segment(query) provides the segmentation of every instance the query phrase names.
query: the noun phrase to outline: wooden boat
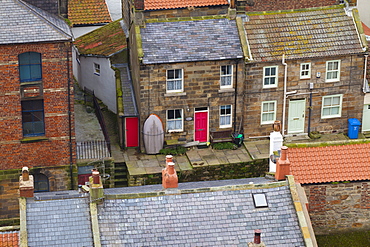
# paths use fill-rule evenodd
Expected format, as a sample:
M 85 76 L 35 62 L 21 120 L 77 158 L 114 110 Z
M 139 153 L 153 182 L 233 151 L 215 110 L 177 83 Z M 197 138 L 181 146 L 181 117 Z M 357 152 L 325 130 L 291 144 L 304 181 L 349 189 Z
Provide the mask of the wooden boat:
M 143 127 L 143 133 L 144 143 L 145 149 L 147 154 L 157 154 L 163 148 L 164 140 L 164 131 L 162 122 L 160 118 L 155 114 L 151 114 L 146 120 Z

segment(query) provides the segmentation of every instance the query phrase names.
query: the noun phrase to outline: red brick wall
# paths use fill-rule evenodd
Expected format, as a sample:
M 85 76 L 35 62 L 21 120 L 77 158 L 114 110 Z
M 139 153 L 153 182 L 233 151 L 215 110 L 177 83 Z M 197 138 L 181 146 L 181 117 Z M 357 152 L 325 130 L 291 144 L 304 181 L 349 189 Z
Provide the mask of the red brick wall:
M 8 45 L 0 46 L 0 79 L 0 126 L 1 130 L 0 135 L 0 144 L 1 148 L 0 157 L 0 170 L 11 169 L 21 169 L 22 166 L 37 167 L 65 165 L 70 164 L 69 139 L 68 92 L 68 77 L 72 79 L 71 47 L 69 43 L 45 43 L 41 44 L 30 44 Z M 46 140 L 28 143 L 22 143 L 23 136 L 22 129 L 20 85 L 18 66 L 18 55 L 25 52 L 37 52 L 41 53 L 42 63 L 42 77 L 44 108 L 45 136 Z M 74 137 L 73 96 L 73 90 L 71 86 L 71 101 L 72 123 L 72 137 Z
M 246 10 L 249 11 L 269 11 L 282 10 L 295 9 L 308 8 L 315 7 L 328 6 L 335 5 L 339 4 L 339 0 L 307 0 L 303 1 L 299 0 L 256 0 L 252 1 L 246 1 L 251 3 L 249 5 L 247 4 Z

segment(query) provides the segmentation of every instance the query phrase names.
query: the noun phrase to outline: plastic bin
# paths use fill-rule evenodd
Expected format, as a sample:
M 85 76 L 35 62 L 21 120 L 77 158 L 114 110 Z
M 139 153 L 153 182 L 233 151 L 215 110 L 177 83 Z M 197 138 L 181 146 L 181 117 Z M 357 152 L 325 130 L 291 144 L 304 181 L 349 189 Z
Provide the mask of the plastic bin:
M 355 118 L 351 118 L 349 119 L 348 120 L 348 137 L 351 139 L 356 139 L 358 138 L 359 128 L 359 127 L 361 124 L 359 120 Z

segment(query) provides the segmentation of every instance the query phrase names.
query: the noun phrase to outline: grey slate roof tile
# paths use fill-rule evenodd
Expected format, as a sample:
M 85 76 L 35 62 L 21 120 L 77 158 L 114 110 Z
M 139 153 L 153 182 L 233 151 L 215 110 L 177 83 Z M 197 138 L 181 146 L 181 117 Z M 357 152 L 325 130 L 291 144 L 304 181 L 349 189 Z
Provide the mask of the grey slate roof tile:
M 241 58 L 243 55 L 241 48 L 239 37 L 235 21 L 232 20 L 226 19 L 213 19 L 205 20 L 183 21 L 169 22 L 147 23 L 145 28 L 141 28 L 142 46 L 144 54 L 143 61 L 144 64 L 180 62 L 230 59 Z
M 72 198 L 74 199 L 52 200 L 45 201 L 39 200 L 27 200 L 27 219 L 28 241 L 28 246 L 35 246 L 39 247 L 46 246 L 93 246 L 93 242 L 91 228 L 88 198 Z
M 72 40 L 72 33 L 68 25 L 60 18 L 44 11 L 20 0 L 2 0 L 0 3 L 0 44 L 27 43 L 53 41 L 63 41 Z
M 262 240 L 269 246 L 304 246 L 303 240 L 288 186 L 266 189 L 219 191 L 199 193 L 128 199 L 105 200 L 105 204 L 98 207 L 102 246 L 115 246 L 112 244 L 130 246 L 245 246 L 253 240 L 253 229 L 262 229 Z M 266 193 L 269 204 L 269 208 L 257 209 L 253 205 L 252 193 Z

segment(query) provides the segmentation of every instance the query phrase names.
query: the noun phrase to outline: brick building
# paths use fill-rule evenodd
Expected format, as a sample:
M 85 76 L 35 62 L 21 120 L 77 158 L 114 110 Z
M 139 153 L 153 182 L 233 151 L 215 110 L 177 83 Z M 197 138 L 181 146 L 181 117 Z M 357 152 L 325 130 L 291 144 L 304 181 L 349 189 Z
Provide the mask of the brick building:
M 7 15 L 0 15 L 2 26 L 0 33 L 1 38 L 0 45 L 0 86 L 0 125 L 2 130 L 0 134 L 0 144 L 1 148 L 0 159 L 0 197 L 1 219 L 9 219 L 18 215 L 17 184 L 18 171 L 24 166 L 30 167 L 35 179 L 35 191 L 50 191 L 70 189 L 73 185 L 72 174 L 75 162 L 75 152 L 73 102 L 73 94 L 71 52 L 72 35 L 69 27 L 63 20 L 31 5 L 17 0 L 6 0 L 1 2 L 1 9 L 7 9 Z

